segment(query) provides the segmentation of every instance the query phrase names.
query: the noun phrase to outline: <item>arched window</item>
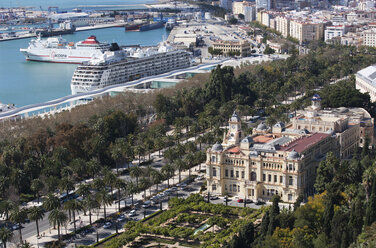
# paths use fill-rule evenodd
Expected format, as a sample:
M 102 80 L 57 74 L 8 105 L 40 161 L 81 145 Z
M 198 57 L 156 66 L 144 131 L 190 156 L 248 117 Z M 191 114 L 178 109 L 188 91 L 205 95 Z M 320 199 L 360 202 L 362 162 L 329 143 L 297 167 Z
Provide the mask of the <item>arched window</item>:
M 257 176 L 256 172 L 251 172 L 251 176 L 250 180 L 252 181 L 256 181 L 257 180 Z
M 211 162 L 216 162 L 216 156 L 212 156 L 211 158 Z

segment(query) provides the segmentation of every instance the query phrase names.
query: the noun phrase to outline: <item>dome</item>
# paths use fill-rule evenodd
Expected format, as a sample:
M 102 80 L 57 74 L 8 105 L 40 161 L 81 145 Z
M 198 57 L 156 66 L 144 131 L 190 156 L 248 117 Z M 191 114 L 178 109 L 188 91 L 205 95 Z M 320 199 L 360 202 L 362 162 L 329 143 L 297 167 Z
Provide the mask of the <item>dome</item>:
M 251 157 L 257 157 L 259 154 L 259 152 L 255 151 L 251 151 L 249 155 Z
M 314 94 L 311 100 L 314 101 L 321 101 L 321 97 L 316 93 L 317 94 Z
M 262 122 L 257 126 L 256 130 L 263 131 L 263 130 L 267 130 L 268 129 L 267 125 L 263 122 Z
M 297 160 L 299 157 L 298 151 L 297 153 L 294 149 L 289 153 L 287 158 L 290 159 Z
M 253 143 L 253 139 L 250 137 L 248 136 L 246 137 L 240 142 L 245 143 Z
M 336 134 L 334 130 L 333 129 L 329 129 L 329 130 L 324 133 L 326 133 L 332 136 L 334 136 Z
M 217 143 L 213 145 L 211 150 L 216 152 L 220 152 L 223 151 L 223 148 L 221 144 Z
M 239 117 L 234 110 L 234 113 L 233 113 L 231 118 L 230 119 L 231 122 L 240 122 L 240 118 Z
M 284 123 L 280 122 L 278 122 L 272 127 L 277 128 L 281 128 L 281 129 L 285 128 L 285 127 Z

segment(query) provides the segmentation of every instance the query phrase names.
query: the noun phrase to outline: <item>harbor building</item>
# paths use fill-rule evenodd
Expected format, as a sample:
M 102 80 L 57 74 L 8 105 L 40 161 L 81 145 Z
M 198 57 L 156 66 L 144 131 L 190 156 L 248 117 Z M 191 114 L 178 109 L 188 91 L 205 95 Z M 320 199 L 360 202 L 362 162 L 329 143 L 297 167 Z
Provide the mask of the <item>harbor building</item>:
M 206 169 L 206 177 L 209 194 L 236 196 L 257 201 L 261 200 L 266 201 L 270 200 L 272 196 L 278 194 L 284 202 L 294 203 L 299 195 L 308 196 L 314 193 L 314 184 L 319 163 L 324 160 L 328 152 L 334 152 L 334 154 L 343 158 L 347 157 L 355 146 L 365 144 L 365 137 L 373 137 L 373 120 L 365 109 L 356 108 L 348 109 L 343 108 L 331 109 L 321 109 L 321 98 L 316 94 L 312 99 L 312 105 L 298 113 L 297 117 L 286 126 L 280 122 L 269 128 L 265 123 L 260 123 L 253 131 L 252 135 L 246 136 L 242 131 L 240 118 L 235 112 L 228 121 L 228 129 L 225 133 L 221 144 L 217 143 L 207 150 Z
M 213 49 L 216 49 L 221 50 L 224 55 L 230 55 L 228 54 L 232 52 L 236 53 L 239 53 L 239 55 L 245 57 L 249 55 L 251 50 L 250 43 L 246 41 L 231 41 L 225 40 L 227 41 L 222 40 L 221 41 L 217 41 L 213 43 Z

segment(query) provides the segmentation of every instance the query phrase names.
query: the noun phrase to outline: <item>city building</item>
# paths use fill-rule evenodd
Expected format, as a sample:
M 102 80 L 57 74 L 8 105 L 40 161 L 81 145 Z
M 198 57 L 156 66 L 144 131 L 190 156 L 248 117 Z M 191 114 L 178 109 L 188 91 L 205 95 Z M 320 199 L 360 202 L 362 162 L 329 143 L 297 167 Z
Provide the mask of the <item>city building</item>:
M 373 29 L 365 30 L 363 33 L 363 45 L 366 46 L 376 47 L 376 30 L 375 28 L 371 28 Z
M 301 21 L 295 20 L 291 20 L 290 23 L 290 36 L 302 42 L 317 40 L 323 40 L 324 32 L 324 23 L 316 23 Z
M 271 128 L 267 127 L 264 123 L 259 124 L 252 136 L 245 137 L 242 131 L 240 118 L 234 113 L 229 121 L 229 128 L 224 137 L 222 144 L 216 144 L 211 148 L 207 150 L 206 175 L 208 190 L 209 194 L 237 196 L 257 201 L 261 200 L 266 201 L 271 199 L 273 195 L 279 194 L 284 202 L 294 203 L 299 195 L 307 196 L 314 193 L 314 183 L 319 162 L 323 160 L 327 152 L 333 151 L 336 146 L 335 139 L 330 133 L 309 133 L 299 130 L 286 129 L 282 123 L 278 123 Z
M 220 7 L 221 7 L 227 10 L 232 10 L 232 0 L 220 0 Z
M 216 49 L 221 50 L 224 55 L 228 55 L 232 52 L 237 53 L 241 56 L 245 57 L 250 55 L 251 50 L 250 43 L 246 41 L 231 41 L 225 40 L 227 41 L 221 40 L 213 43 L 213 49 Z
M 328 152 L 332 152 L 341 158 L 346 158 L 352 155 L 355 148 L 366 144 L 366 136 L 369 140 L 369 145 L 373 144 L 373 131 L 374 121 L 366 110 L 359 108 L 347 108 L 321 109 L 321 97 L 315 94 L 312 98 L 312 105 L 305 109 L 298 112 L 296 117 L 286 126 L 279 122 L 271 127 L 262 122 L 253 131 L 252 135 L 246 136 L 242 131 L 240 119 L 235 112 L 228 122 L 228 129 L 224 134 L 223 143 L 216 144 L 207 150 L 206 169 L 206 177 L 209 194 L 217 195 L 227 195 L 250 199 L 254 201 L 268 201 L 276 194 L 280 195 L 283 201 L 293 203 L 300 194 L 306 197 L 314 193 L 314 184 L 319 163 L 324 160 Z
M 272 0 L 256 0 L 256 8 L 257 10 L 261 9 L 270 10 L 272 7 Z
M 363 93 L 369 93 L 371 101 L 374 102 L 376 101 L 376 65 L 372 65 L 361 70 L 356 73 L 356 89 Z
M 283 37 L 288 37 L 290 34 L 290 22 L 289 18 L 288 18 L 284 16 L 276 16 L 275 20 L 276 24 L 276 31 L 280 32 Z
M 306 130 L 311 133 L 318 132 L 320 133 L 325 132 L 331 132 L 336 138 L 338 142 L 339 152 L 338 154 L 341 159 L 351 157 L 357 147 L 363 147 L 367 138 L 370 146 L 373 146 L 374 142 L 374 120 L 366 110 L 362 108 L 346 108 L 344 107 L 328 109 L 321 109 L 321 99 L 319 95 L 315 94 L 312 99 L 312 105 L 303 110 L 297 111 L 296 116 L 291 119 L 291 128 L 299 130 Z
M 254 5 L 253 5 L 248 4 L 244 6 L 244 12 L 245 22 L 251 22 L 255 20 L 256 18 L 256 9 Z

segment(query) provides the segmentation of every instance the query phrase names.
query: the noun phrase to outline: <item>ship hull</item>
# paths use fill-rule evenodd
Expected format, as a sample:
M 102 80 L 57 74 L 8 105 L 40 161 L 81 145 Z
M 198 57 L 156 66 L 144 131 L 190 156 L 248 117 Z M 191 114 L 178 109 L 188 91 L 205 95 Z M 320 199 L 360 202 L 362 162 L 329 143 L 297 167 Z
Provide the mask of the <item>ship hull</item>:
M 40 33 L 41 37 L 51 37 L 56 36 L 70 34 L 72 34 L 76 31 L 73 29 L 69 29 L 71 30 L 59 30 L 45 31 L 41 31 Z
M 156 22 L 158 23 L 148 24 L 144 25 L 139 28 L 139 31 L 147 31 L 157 29 L 164 27 L 164 23 L 162 22 Z
M 96 56 L 100 56 L 100 53 L 95 51 L 78 51 L 66 49 L 32 49 L 34 50 L 28 49 L 19 49 L 25 56 L 26 60 L 31 61 L 58 63 L 80 64 L 91 59 Z

